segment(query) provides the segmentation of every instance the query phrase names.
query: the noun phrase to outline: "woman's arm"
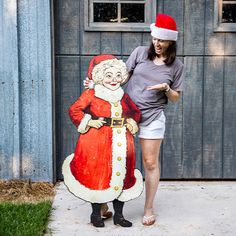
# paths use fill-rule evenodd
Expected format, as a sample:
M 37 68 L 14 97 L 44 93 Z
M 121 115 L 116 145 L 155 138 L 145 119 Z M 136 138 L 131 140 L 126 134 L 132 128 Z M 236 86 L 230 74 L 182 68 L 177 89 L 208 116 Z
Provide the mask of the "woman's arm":
M 129 72 L 128 75 L 127 79 L 121 83 L 122 86 L 126 84 L 128 82 L 132 75 L 132 72 Z
M 167 96 L 169 100 L 173 102 L 177 102 L 180 98 L 181 96 L 181 92 L 179 91 L 175 91 L 170 88 L 169 90 L 165 92 L 166 97 Z
M 173 102 L 177 102 L 180 98 L 181 96 L 181 92 L 179 91 L 175 91 L 172 89 L 170 87 L 167 83 L 163 83 L 161 84 L 150 86 L 147 87 L 147 90 L 157 90 L 164 91 L 166 96 L 167 96 L 169 100 Z

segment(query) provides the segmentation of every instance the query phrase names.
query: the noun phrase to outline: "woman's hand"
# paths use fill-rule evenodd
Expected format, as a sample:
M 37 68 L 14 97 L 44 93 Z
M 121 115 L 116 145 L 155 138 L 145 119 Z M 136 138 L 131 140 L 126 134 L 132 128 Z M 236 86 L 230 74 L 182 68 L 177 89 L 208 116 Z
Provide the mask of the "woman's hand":
M 138 131 L 138 126 L 136 121 L 131 118 L 129 118 L 128 117 L 126 126 L 127 128 L 133 135 L 137 133 Z
M 87 76 L 84 81 L 83 79 L 83 84 L 86 90 L 87 89 L 93 89 L 94 88 L 94 84 L 93 80 L 90 80 Z
M 101 120 L 89 120 L 88 124 L 86 124 L 90 127 L 96 128 L 97 129 L 101 128 L 104 124 L 105 123 L 107 123 L 105 121 Z
M 157 90 L 164 91 L 165 95 L 167 96 L 169 100 L 173 102 L 177 102 L 180 99 L 181 93 L 180 91 L 176 91 L 172 90 L 168 84 L 166 83 L 161 83 L 163 84 L 152 85 L 154 86 L 149 86 L 148 85 L 147 90 Z
M 163 83 L 155 85 L 151 86 L 149 86 L 148 85 L 147 90 L 154 90 L 167 91 L 165 92 L 169 91 L 170 87 L 167 83 Z

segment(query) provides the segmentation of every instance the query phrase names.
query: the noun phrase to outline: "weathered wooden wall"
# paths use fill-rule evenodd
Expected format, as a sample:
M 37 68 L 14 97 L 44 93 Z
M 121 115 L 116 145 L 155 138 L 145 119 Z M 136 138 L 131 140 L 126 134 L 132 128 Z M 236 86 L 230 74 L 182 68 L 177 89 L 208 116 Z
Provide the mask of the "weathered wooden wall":
M 157 11 L 171 15 L 176 19 L 179 31 L 178 50 L 178 55 L 184 62 L 186 67 L 185 90 L 181 100 L 176 104 L 169 103 L 166 113 L 167 117 L 167 130 L 161 153 L 162 178 L 185 179 L 214 178 L 218 179 L 227 178 L 236 178 L 236 111 L 235 107 L 236 93 L 236 56 L 236 33 L 214 33 L 213 29 L 214 15 L 214 0 L 157 0 Z M 139 45 L 150 45 L 150 33 L 122 32 L 84 32 L 84 11 L 83 1 L 63 0 L 56 0 L 54 4 L 55 15 L 56 77 L 57 159 L 58 178 L 61 178 L 61 166 L 63 159 L 73 151 L 78 135 L 67 114 L 67 110 L 80 94 L 83 87 L 82 82 L 86 75 L 89 61 L 92 56 L 103 53 L 113 54 L 125 60 L 134 48 Z M 141 154 L 138 146 L 137 165 L 141 170 Z
M 92 56 L 103 53 L 111 53 L 125 60 L 137 45 L 150 45 L 150 34 L 139 32 L 84 32 L 84 0 L 2 0 L 0 4 L 0 143 L 0 179 L 23 178 L 52 181 L 55 176 L 53 164 L 57 163 L 57 177 L 62 179 L 61 170 L 62 162 L 66 156 L 73 152 L 78 135 L 67 114 L 67 109 L 76 99 L 83 89 L 82 81 L 87 75 L 88 63 Z M 236 33 L 217 33 L 213 32 L 214 14 L 214 0 L 157 0 L 157 11 L 172 15 L 177 21 L 179 31 L 178 50 L 178 56 L 184 61 L 186 68 L 185 91 L 180 102 L 176 104 L 169 103 L 166 113 L 167 117 L 167 133 L 162 147 L 161 158 L 162 178 L 185 179 L 205 178 L 210 179 L 236 178 L 236 111 L 235 107 L 236 93 Z M 51 40 L 53 24 L 51 20 L 53 14 L 50 5 L 54 1 L 55 53 L 56 68 L 55 75 L 56 91 L 53 95 L 52 57 L 51 50 L 53 44 Z M 53 112 L 53 101 L 54 97 L 56 102 L 55 122 L 56 126 L 56 161 L 53 160 L 53 137 L 54 133 Z M 137 166 L 142 170 L 141 153 L 137 143 Z
M 51 21 L 50 0 L 4 0 L 0 2 L 0 99 L 0 179 L 8 179 L 17 178 L 49 181 L 53 181 L 53 152 L 52 97 L 52 71 L 51 48 Z
M 18 87 L 19 79 L 18 67 L 18 61 L 17 34 L 16 25 L 17 27 L 16 1 L 12 0 L 7 3 L 0 0 L 0 46 L 1 50 L 0 57 L 0 132 L 0 177 L 18 177 L 20 174 L 20 157 L 19 152 L 20 148 L 19 137 L 19 92 Z

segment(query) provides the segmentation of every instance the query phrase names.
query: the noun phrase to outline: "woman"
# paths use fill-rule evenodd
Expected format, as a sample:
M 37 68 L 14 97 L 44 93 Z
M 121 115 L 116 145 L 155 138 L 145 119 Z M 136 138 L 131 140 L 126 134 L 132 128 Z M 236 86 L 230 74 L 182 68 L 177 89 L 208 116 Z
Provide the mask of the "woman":
M 151 225 L 155 223 L 156 218 L 154 213 L 153 204 L 155 196 L 158 186 L 160 177 L 159 160 L 160 147 L 165 134 L 165 119 L 164 110 L 168 101 L 177 102 L 180 98 L 182 89 L 183 73 L 183 65 L 181 61 L 176 58 L 176 42 L 178 33 L 175 21 L 172 17 L 164 14 L 158 14 L 155 23 L 150 26 L 151 30 L 152 40 L 150 47 L 141 46 L 136 48 L 129 57 L 126 63 L 130 77 L 126 87 L 126 91 L 141 111 L 142 117 L 139 127 L 139 136 L 145 173 L 145 178 L 146 196 L 144 208 L 144 214 L 142 222 L 145 225 Z
M 137 47 L 131 54 L 126 63 L 129 74 L 129 79 L 126 87 L 126 91 L 137 106 L 141 110 L 142 118 L 139 124 L 139 139 L 141 147 L 143 163 L 145 172 L 145 181 L 146 193 L 144 209 L 144 215 L 142 221 L 143 225 L 151 225 L 155 223 L 156 217 L 154 213 L 153 204 L 160 178 L 159 157 L 161 143 L 164 137 L 165 129 L 165 117 L 164 110 L 169 100 L 176 103 L 180 98 L 183 87 L 183 64 L 180 60 L 176 58 L 176 44 L 178 33 L 175 20 L 170 16 L 163 14 L 158 14 L 156 18 L 156 22 L 150 25 L 151 30 L 152 40 L 150 47 L 142 46 Z M 92 87 L 92 84 L 85 83 L 85 87 Z
M 80 133 L 74 154 L 67 157 L 63 164 L 63 169 L 64 181 L 68 188 L 73 194 L 82 199 L 90 202 L 92 206 L 91 223 L 96 227 L 104 227 L 104 223 L 101 216 L 102 204 L 112 201 L 115 213 L 113 220 L 115 225 L 119 225 L 123 227 L 131 227 L 132 223 L 127 220 L 123 217 L 123 210 L 124 202 L 136 198 L 141 194 L 143 187 L 143 180 L 141 172 L 135 169 L 135 152 L 133 135 L 138 131 L 137 123 L 140 119 L 140 111 L 120 86 L 127 78 L 127 73 L 125 63 L 111 55 L 100 55 L 94 57 L 90 62 L 88 76 L 95 84 L 94 89 L 84 91 L 79 98 L 69 109 L 69 114 L 72 121 L 75 125 Z

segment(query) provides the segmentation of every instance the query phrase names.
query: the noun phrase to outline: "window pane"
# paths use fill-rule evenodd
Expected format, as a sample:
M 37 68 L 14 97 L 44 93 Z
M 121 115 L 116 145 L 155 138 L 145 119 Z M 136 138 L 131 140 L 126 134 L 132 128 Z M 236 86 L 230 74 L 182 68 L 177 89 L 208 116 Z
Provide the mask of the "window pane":
M 117 22 L 118 20 L 117 14 L 118 4 L 116 3 L 94 3 L 94 22 Z
M 223 4 L 222 17 L 222 23 L 236 23 L 236 4 Z
M 144 12 L 144 8 L 145 4 L 139 4 L 128 3 L 124 4 L 121 4 L 121 22 L 138 22 L 143 23 L 145 21 Z

